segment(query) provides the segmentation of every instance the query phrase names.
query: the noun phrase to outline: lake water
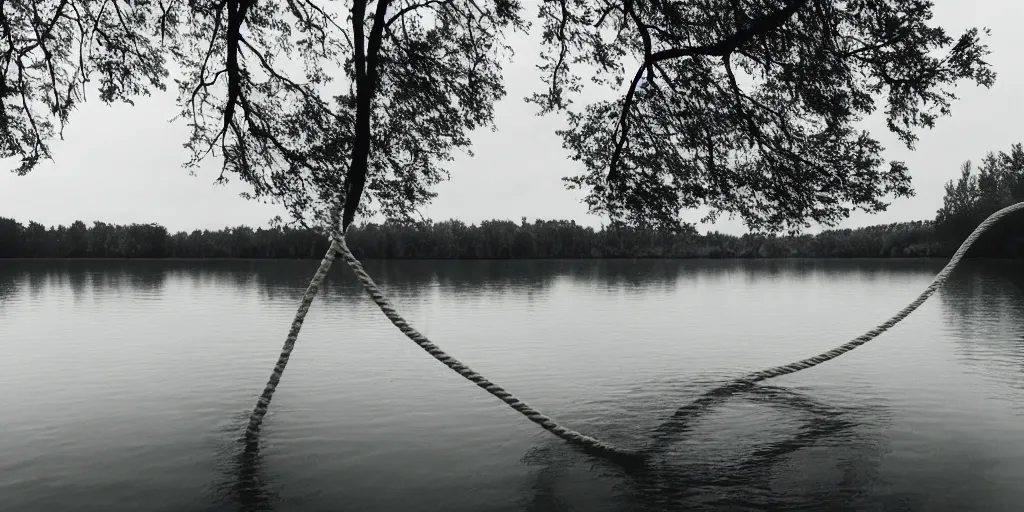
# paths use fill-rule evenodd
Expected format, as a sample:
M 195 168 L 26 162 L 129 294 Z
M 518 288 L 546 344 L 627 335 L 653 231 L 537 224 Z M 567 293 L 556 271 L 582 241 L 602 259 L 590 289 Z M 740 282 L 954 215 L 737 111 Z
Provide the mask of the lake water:
M 0 261 L 0 404 L 0 509 L 7 511 L 475 511 L 840 510 L 1017 511 L 1024 496 L 1024 263 L 1007 261 L 969 261 L 956 271 L 948 284 L 908 319 L 869 344 L 824 365 L 776 380 L 711 407 L 662 447 L 646 472 L 633 471 L 575 451 L 428 356 L 391 326 L 357 286 L 347 267 L 338 262 L 310 312 L 266 421 L 259 455 L 245 456 L 236 440 L 280 350 L 297 303 L 317 261 Z M 675 409 L 732 376 L 816 354 L 863 333 L 909 302 L 927 285 L 945 261 L 637 261 L 367 262 L 366 266 L 410 322 L 458 359 L 569 427 L 622 446 L 640 446 Z

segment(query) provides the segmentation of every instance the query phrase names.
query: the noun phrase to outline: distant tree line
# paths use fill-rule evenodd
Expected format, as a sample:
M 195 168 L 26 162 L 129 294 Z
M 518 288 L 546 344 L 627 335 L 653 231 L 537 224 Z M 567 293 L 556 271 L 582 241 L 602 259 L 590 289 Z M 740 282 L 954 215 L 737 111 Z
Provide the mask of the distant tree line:
M 494 220 L 471 226 L 456 220 L 437 222 L 388 222 L 351 227 L 347 241 L 358 258 L 373 259 L 628 258 L 833 257 L 936 256 L 948 254 L 950 248 L 935 241 L 933 222 L 913 222 L 825 232 L 815 236 L 779 236 L 746 234 L 740 237 L 714 232 L 702 236 L 692 232 L 676 233 L 613 226 L 597 230 L 568 221 L 528 221 L 517 222 Z M 155 224 L 112 225 L 96 221 L 91 227 L 78 220 L 69 226 L 46 227 L 33 221 L 26 227 L 11 219 L 0 218 L 0 257 L 107 258 L 321 258 L 328 241 L 317 231 L 287 227 L 261 228 L 238 227 L 170 234 L 165 227 Z
M 441 222 L 392 220 L 349 228 L 348 243 L 357 257 L 364 259 L 496 259 L 519 258 L 757 258 L 808 257 L 948 257 L 980 222 L 994 211 L 1024 199 L 1024 149 L 1017 143 L 1009 152 L 989 153 L 974 173 L 970 161 L 963 164 L 961 177 L 946 184 L 944 203 L 933 220 L 898 223 L 860 228 L 828 230 L 816 235 L 778 235 L 749 233 L 739 236 L 713 232 L 700 236 L 694 229 L 678 232 L 638 229 L 615 224 L 598 230 L 569 221 L 553 220 L 522 221 L 493 220 L 470 226 L 456 219 Z M 48 228 L 34 221 L 25 226 L 12 219 L 0 217 L 0 257 L 109 258 L 321 258 L 329 242 L 316 231 L 285 226 L 255 229 L 243 227 L 172 233 L 158 224 L 114 225 L 96 221 L 91 227 L 82 222 Z M 996 257 L 1024 257 L 1024 216 L 1015 215 L 997 225 L 977 243 L 969 256 Z

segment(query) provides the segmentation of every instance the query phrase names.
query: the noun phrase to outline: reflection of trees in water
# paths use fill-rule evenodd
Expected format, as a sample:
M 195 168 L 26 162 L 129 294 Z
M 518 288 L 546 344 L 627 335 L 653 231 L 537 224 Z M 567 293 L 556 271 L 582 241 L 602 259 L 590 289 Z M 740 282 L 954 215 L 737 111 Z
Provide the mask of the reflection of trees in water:
M 5 266 L 4 271 L 0 273 L 0 282 L 15 282 L 18 289 L 23 293 L 27 292 L 32 299 L 38 299 L 42 294 L 55 289 L 69 290 L 71 298 L 77 302 L 83 300 L 89 293 L 102 294 L 125 292 L 150 295 L 156 295 L 161 292 L 166 280 L 165 263 L 156 261 L 133 261 L 129 262 L 105 260 L 19 260 Z
M 25 286 L 26 277 L 21 265 L 21 261 L 8 260 L 0 264 L 0 308 L 7 302 L 22 294 Z
M 112 295 L 127 292 L 138 294 L 160 294 L 168 281 L 182 283 L 192 288 L 222 288 L 247 291 L 273 301 L 298 302 L 319 262 L 308 260 L 60 260 L 18 260 L 0 270 L 0 297 L 10 298 L 27 291 L 34 298 L 54 287 L 65 289 L 78 301 L 89 293 Z M 417 299 L 432 293 L 438 286 L 453 296 L 486 294 L 525 293 L 547 289 L 559 276 L 571 272 L 572 262 L 520 261 L 372 261 L 365 265 L 376 281 L 397 297 Z M 348 267 L 339 261 L 332 269 L 324 285 L 321 300 L 364 300 L 364 294 Z
M 440 260 L 375 261 L 365 262 L 365 267 L 378 283 L 387 289 L 414 299 L 439 287 L 452 296 L 486 294 L 502 294 L 514 289 L 516 293 L 541 292 L 560 282 L 576 285 L 642 291 L 666 285 L 672 286 L 706 280 L 717 280 L 740 274 L 752 282 L 784 278 L 799 280 L 833 275 L 837 272 L 852 272 L 869 280 L 883 279 L 892 274 L 918 273 L 932 275 L 941 267 L 942 261 L 908 260 L 904 261 L 838 260 L 725 260 L 639 259 L 603 260 L 468 260 L 462 261 Z M 346 266 L 340 263 L 331 271 L 326 288 L 343 295 L 359 293 L 357 283 Z
M 20 260 L 18 268 L 21 273 L 13 277 L 32 293 L 37 294 L 53 287 L 66 288 L 78 301 L 90 292 L 95 296 L 128 293 L 137 295 L 156 296 L 164 292 L 169 282 L 185 283 L 194 288 L 222 288 L 251 290 L 264 297 L 273 296 L 280 298 L 293 295 L 297 301 L 317 265 L 311 261 L 179 260 Z M 8 267 L 6 272 L 0 274 L 0 280 L 11 273 Z
M 785 388 L 773 386 L 757 386 L 744 391 L 733 399 L 747 399 L 780 409 L 790 424 L 801 423 L 782 439 L 764 443 L 737 458 L 722 461 L 720 451 L 735 452 L 734 448 L 715 441 L 702 440 L 679 448 L 679 444 L 658 443 L 647 464 L 640 466 L 617 466 L 594 459 L 605 477 L 618 482 L 615 494 L 616 510 L 859 510 L 855 500 L 866 497 L 878 477 L 880 461 L 887 448 L 878 423 L 887 419 L 880 407 L 830 405 Z M 558 489 L 580 456 L 564 447 L 550 445 L 530 451 L 524 459 L 527 464 L 539 466 L 528 510 L 536 512 L 571 510 Z M 715 409 L 704 407 L 684 421 L 689 424 Z M 694 434 L 690 428 L 679 428 L 673 434 L 677 441 Z M 821 473 L 832 471 L 842 475 L 827 483 L 821 483 Z M 751 437 L 763 437 L 765 432 L 753 431 Z M 818 482 L 799 481 L 809 477 Z
M 542 291 L 551 286 L 557 276 L 550 262 L 528 260 L 510 261 L 443 261 L 439 260 L 401 261 L 376 260 L 364 263 L 366 269 L 378 284 L 403 296 L 417 298 L 440 287 L 447 294 L 458 296 L 470 294 L 499 294 L 514 290 L 525 293 Z M 330 273 L 329 279 L 331 288 L 336 285 L 353 294 L 363 294 L 349 267 L 339 261 Z
M 123 262 L 113 262 L 92 261 L 80 263 L 81 268 L 68 267 L 68 272 L 78 274 L 84 272 L 90 275 L 89 286 L 94 292 L 111 290 L 128 292 L 144 295 L 158 295 L 163 291 L 167 277 L 167 271 L 163 262 L 155 261 Z M 79 262 L 73 262 L 69 264 L 74 265 Z
M 744 272 L 749 285 L 766 280 L 775 280 L 783 276 L 786 280 L 803 281 L 813 279 L 828 280 L 837 275 L 846 274 L 855 276 L 857 280 L 869 283 L 897 276 L 934 275 L 943 267 L 945 260 L 920 259 L 777 259 L 755 260 L 725 260 L 729 264 L 737 266 Z
M 417 300 L 439 291 L 446 297 L 454 299 L 483 296 L 494 297 L 510 294 L 530 296 L 548 291 L 560 282 L 630 289 L 641 289 L 657 283 L 672 282 L 691 271 L 680 266 L 679 261 L 663 260 L 470 260 L 461 261 L 441 260 L 385 261 L 365 261 L 364 266 L 377 283 L 383 287 L 388 295 L 403 300 Z M 326 300 L 343 299 L 363 300 L 364 293 L 348 267 L 338 262 L 332 270 L 324 287 Z
M 560 282 L 578 286 L 637 291 L 740 276 L 752 282 L 781 278 L 799 280 L 849 271 L 873 280 L 894 273 L 914 272 L 933 273 L 932 266 L 922 261 L 824 260 L 709 260 L 622 259 L 616 260 L 381 260 L 364 262 L 367 270 L 388 293 L 404 300 L 421 300 L 439 291 L 450 297 L 544 293 Z M 227 288 L 250 291 L 267 300 L 297 302 L 319 262 L 307 260 L 19 260 L 0 271 L 0 282 L 7 282 L 5 293 L 10 297 L 13 289 L 26 290 L 35 298 L 50 286 L 66 287 L 77 301 L 90 292 L 110 294 L 125 292 L 148 295 L 161 293 L 169 280 L 183 282 L 194 288 Z M 364 300 L 363 293 L 348 267 L 339 261 L 332 269 L 324 285 L 321 299 L 328 301 Z
M 957 353 L 966 364 L 983 369 L 985 376 L 1024 390 L 1024 270 L 1018 262 L 1002 260 L 974 260 L 967 262 L 952 275 L 939 294 L 944 313 L 943 318 L 946 326 L 955 336 Z
M 36 261 L 26 260 L 9 260 L 0 265 L 0 306 L 9 301 L 22 300 L 26 293 L 31 300 L 36 300 L 44 291 L 43 287 L 46 281 L 46 274 L 37 270 L 45 267 Z
M 76 303 L 84 299 L 91 280 L 92 274 L 87 271 L 78 271 L 72 268 L 65 268 L 64 272 L 60 274 L 62 286 L 65 277 L 67 281 L 67 286 L 71 291 L 73 299 Z
M 259 278 L 264 274 L 273 277 L 274 262 L 266 262 L 270 265 L 260 265 L 250 261 L 241 260 L 227 261 L 213 261 L 169 262 L 165 270 L 176 279 L 187 281 L 191 287 L 196 288 L 221 287 L 238 289 L 261 288 L 265 287 L 264 280 Z M 270 272 L 266 272 L 262 267 L 267 267 Z
M 597 282 L 605 285 L 627 287 L 647 287 L 661 283 L 690 283 L 702 280 L 717 280 L 734 276 L 741 276 L 750 284 L 781 279 L 800 281 L 817 278 L 830 278 L 838 273 L 855 274 L 858 278 L 873 281 L 895 275 L 917 274 L 932 275 L 942 268 L 943 260 L 877 260 L 861 259 L 833 260 L 811 259 L 720 259 L 702 260 L 680 259 L 638 259 L 634 260 L 585 260 L 560 262 L 567 267 L 566 278 L 586 284 Z

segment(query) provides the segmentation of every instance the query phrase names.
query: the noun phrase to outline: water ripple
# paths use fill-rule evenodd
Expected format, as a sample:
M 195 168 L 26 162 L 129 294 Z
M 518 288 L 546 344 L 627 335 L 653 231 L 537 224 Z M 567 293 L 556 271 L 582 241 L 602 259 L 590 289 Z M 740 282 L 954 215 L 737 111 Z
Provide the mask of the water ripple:
M 7 345 L 0 372 L 8 414 L 0 416 L 0 490 L 7 510 L 204 510 L 496 510 L 1012 510 L 1024 496 L 1018 483 L 1024 476 L 1024 298 L 1020 271 L 1011 264 L 968 262 L 934 300 L 876 341 L 838 360 L 723 400 L 668 431 L 647 467 L 629 469 L 579 454 L 436 363 L 384 321 L 344 269 L 334 271 L 310 314 L 268 416 L 259 452 L 244 452 L 236 441 L 255 397 L 266 381 L 314 262 L 20 262 L 0 266 L 0 342 Z M 935 262 L 741 261 L 589 261 L 581 262 L 407 262 L 367 263 L 405 316 L 450 353 L 565 424 L 624 446 L 644 446 L 676 408 L 738 374 L 806 357 L 861 334 L 918 294 L 940 264 Z

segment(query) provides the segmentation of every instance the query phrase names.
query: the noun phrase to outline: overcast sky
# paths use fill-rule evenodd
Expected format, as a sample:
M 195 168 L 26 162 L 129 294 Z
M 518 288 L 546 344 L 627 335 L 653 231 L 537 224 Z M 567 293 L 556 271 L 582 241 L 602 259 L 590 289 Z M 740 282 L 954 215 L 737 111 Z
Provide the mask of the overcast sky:
M 139 99 L 134 107 L 124 105 L 106 106 L 93 97 L 73 114 L 63 140 L 52 144 L 54 161 L 44 163 L 26 177 L 0 172 L 0 216 L 12 217 L 25 224 L 31 219 L 49 226 L 81 220 L 117 223 L 158 222 L 171 230 L 212 229 L 238 225 L 265 226 L 272 216 L 285 214 L 282 207 L 239 199 L 243 185 L 236 180 L 225 186 L 213 186 L 220 164 L 211 160 L 193 177 L 181 165 L 189 155 L 182 147 L 188 134 L 183 122 L 168 123 L 177 112 L 173 92 Z M 536 117 L 534 107 L 521 100 L 542 85 L 535 67 L 539 50 L 536 31 L 528 36 L 517 35 L 511 39 L 518 55 L 506 69 L 508 96 L 496 106 L 497 132 L 481 131 L 473 135 L 475 157 L 460 156 L 450 166 L 452 180 L 438 187 L 439 196 L 423 213 L 436 220 L 455 218 L 474 223 L 487 219 L 570 219 L 597 227 L 603 219 L 587 214 L 579 192 L 566 190 L 559 178 L 581 172 L 581 165 L 571 161 L 554 131 L 563 125 L 560 116 Z M 935 20 L 956 37 L 968 26 L 987 26 L 993 30 L 987 41 L 993 52 L 989 59 L 999 76 L 992 90 L 963 84 L 958 90 L 961 99 L 953 105 L 953 116 L 941 119 L 935 129 L 923 133 L 915 151 L 908 151 L 875 120 L 868 127 L 887 147 L 885 158 L 904 160 L 909 166 L 917 196 L 895 201 L 886 213 L 871 215 L 856 214 L 839 226 L 846 227 L 932 218 L 942 202 L 943 184 L 958 175 L 963 160 L 979 160 L 988 151 L 1007 150 L 1011 144 L 1024 140 L 1024 100 L 1024 71 L 1018 62 L 1024 48 L 1024 32 L 1019 25 L 1024 16 L 1024 4 L 1017 0 L 937 0 Z M 722 219 L 713 226 L 701 227 L 739 234 L 745 230 L 739 220 Z M 536 10 L 532 2 L 525 2 L 531 18 Z M 684 214 L 685 219 L 698 220 L 700 213 Z

